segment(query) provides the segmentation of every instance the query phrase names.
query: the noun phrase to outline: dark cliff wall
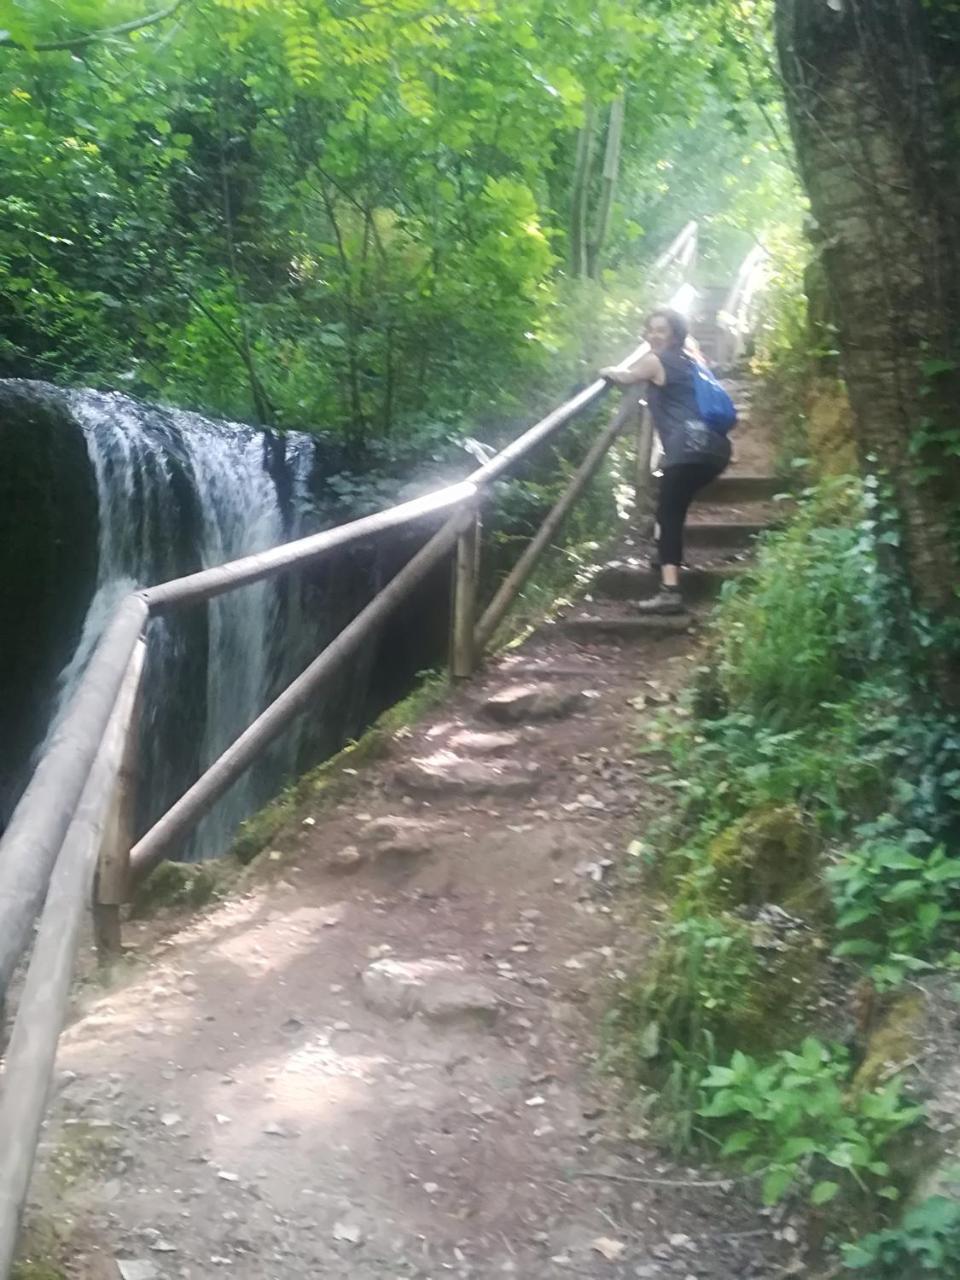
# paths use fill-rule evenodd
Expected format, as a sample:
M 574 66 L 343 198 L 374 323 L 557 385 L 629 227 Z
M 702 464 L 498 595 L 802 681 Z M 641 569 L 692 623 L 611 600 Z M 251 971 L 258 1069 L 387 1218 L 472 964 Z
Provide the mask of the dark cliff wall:
M 82 437 L 73 423 L 61 396 L 35 383 L 0 381 L 0 761 L 0 825 L 5 821 L 23 781 L 31 750 L 41 738 L 49 715 L 56 677 L 73 651 L 94 585 L 97 563 L 97 502 L 95 486 Z

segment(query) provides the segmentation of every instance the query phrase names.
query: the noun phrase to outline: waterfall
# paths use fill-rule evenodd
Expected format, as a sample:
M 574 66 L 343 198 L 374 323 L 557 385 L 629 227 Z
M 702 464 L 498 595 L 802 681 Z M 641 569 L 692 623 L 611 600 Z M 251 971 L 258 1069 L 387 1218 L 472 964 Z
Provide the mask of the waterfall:
M 285 520 L 276 481 L 268 465 L 267 439 L 261 431 L 233 424 L 214 422 L 183 411 L 152 409 L 118 393 L 68 392 L 70 410 L 83 435 L 96 484 L 99 515 L 97 581 L 75 651 L 59 678 L 52 728 L 69 702 L 111 612 L 128 590 L 264 549 L 297 534 L 303 508 L 304 485 L 312 454 L 307 437 L 293 438 L 285 445 L 291 462 L 294 528 Z M 205 699 L 198 750 L 198 766 L 203 769 L 227 747 L 269 702 L 284 662 L 278 651 L 284 587 L 267 580 L 215 598 L 206 607 Z M 166 701 L 177 698 L 187 646 L 176 618 L 153 621 L 149 639 L 151 673 L 145 719 L 148 729 L 167 714 Z M 236 826 L 264 796 L 254 769 L 239 781 L 200 825 L 192 845 L 192 857 L 222 853 Z M 147 740 L 145 774 L 165 768 Z M 158 777 L 158 790 L 168 790 Z
M 131 588 L 175 578 L 350 519 L 408 495 L 402 478 L 351 471 L 351 457 L 328 435 L 276 434 L 141 402 L 122 394 L 66 389 L 27 380 L 0 379 L 0 583 L 0 828 L 8 820 L 118 601 Z M 161 614 L 149 623 L 137 788 L 137 832 L 148 829 L 257 715 L 333 638 L 411 555 L 436 524 L 428 520 L 385 539 L 365 539 L 280 577 Z M 201 824 L 188 846 L 172 851 L 180 858 L 210 857 L 228 850 L 237 824 L 276 794 L 281 786 L 357 737 L 380 711 L 408 691 L 416 674 L 443 660 L 448 634 L 449 571 L 443 564 L 354 655 L 348 678 L 331 681 L 292 728 L 269 748 Z M 460 479 L 469 465 L 461 454 L 413 481 L 418 490 Z

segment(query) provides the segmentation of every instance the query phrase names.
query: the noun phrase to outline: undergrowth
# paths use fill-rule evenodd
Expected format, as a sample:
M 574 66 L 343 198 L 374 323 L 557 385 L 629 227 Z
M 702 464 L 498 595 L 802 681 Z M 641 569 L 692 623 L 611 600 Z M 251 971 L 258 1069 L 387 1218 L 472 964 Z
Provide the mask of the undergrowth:
M 939 1206 L 890 1226 L 893 1209 L 911 1183 L 900 1156 L 921 1143 L 923 1110 L 897 1073 L 868 1071 L 856 1001 L 890 1011 L 904 983 L 935 968 L 960 966 L 960 725 L 940 713 L 925 691 L 922 653 L 905 591 L 886 561 L 898 534 L 887 520 L 881 483 L 841 477 L 806 492 L 787 527 L 765 536 L 751 571 L 726 587 L 708 630 L 703 662 L 682 701 L 662 718 L 648 746 L 665 764 L 658 778 L 665 816 L 647 838 L 654 851 L 649 866 L 667 897 L 669 913 L 656 956 L 644 975 L 626 982 L 610 1015 L 608 1061 L 629 1079 L 649 1129 L 677 1149 L 699 1148 L 756 1176 L 767 1204 L 802 1192 L 837 1239 L 849 1238 L 851 1222 L 874 1230 L 847 1253 L 846 1265 L 878 1278 L 915 1272 L 891 1269 L 902 1252 L 940 1257 L 956 1248 L 957 1220 Z

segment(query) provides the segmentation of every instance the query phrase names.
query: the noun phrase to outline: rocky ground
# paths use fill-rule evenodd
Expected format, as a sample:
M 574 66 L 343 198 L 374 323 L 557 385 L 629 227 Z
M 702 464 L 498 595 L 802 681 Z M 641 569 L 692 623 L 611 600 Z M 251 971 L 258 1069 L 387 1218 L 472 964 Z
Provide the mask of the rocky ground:
M 601 601 L 602 576 L 592 596 L 458 690 L 429 719 L 395 735 L 388 758 L 362 768 L 333 808 L 304 812 L 259 863 L 245 890 L 158 938 L 154 929 L 127 927 L 133 958 L 105 989 L 88 995 L 62 1042 L 58 1087 L 35 1184 L 27 1251 L 52 1221 L 65 1274 L 85 1280 L 169 1280 L 231 1275 L 240 1280 L 324 1276 L 361 1280 L 577 1276 L 666 1280 L 750 1280 L 794 1274 L 790 1226 L 779 1228 L 759 1211 L 751 1185 L 671 1163 L 644 1140 L 602 1069 L 602 1016 L 617 982 L 657 939 L 657 912 L 634 887 L 629 847 L 651 817 L 645 775 L 656 763 L 638 752 L 696 657 L 696 619 L 639 628 L 623 595 L 647 583 L 636 540 L 621 549 L 618 599 Z M 707 570 L 736 567 L 743 541 L 711 547 L 708 533 L 697 556 Z M 751 503 L 725 503 L 719 495 L 706 523 L 748 521 Z

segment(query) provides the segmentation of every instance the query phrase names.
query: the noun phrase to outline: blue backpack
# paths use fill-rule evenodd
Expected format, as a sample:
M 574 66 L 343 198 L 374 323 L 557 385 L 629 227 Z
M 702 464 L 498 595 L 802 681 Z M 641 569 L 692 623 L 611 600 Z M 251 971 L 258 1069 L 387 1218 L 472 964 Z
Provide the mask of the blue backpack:
M 695 360 L 691 359 L 694 387 L 698 413 L 703 422 L 713 430 L 725 436 L 737 424 L 737 411 L 731 398 L 725 389 L 721 386 L 708 369 Z

